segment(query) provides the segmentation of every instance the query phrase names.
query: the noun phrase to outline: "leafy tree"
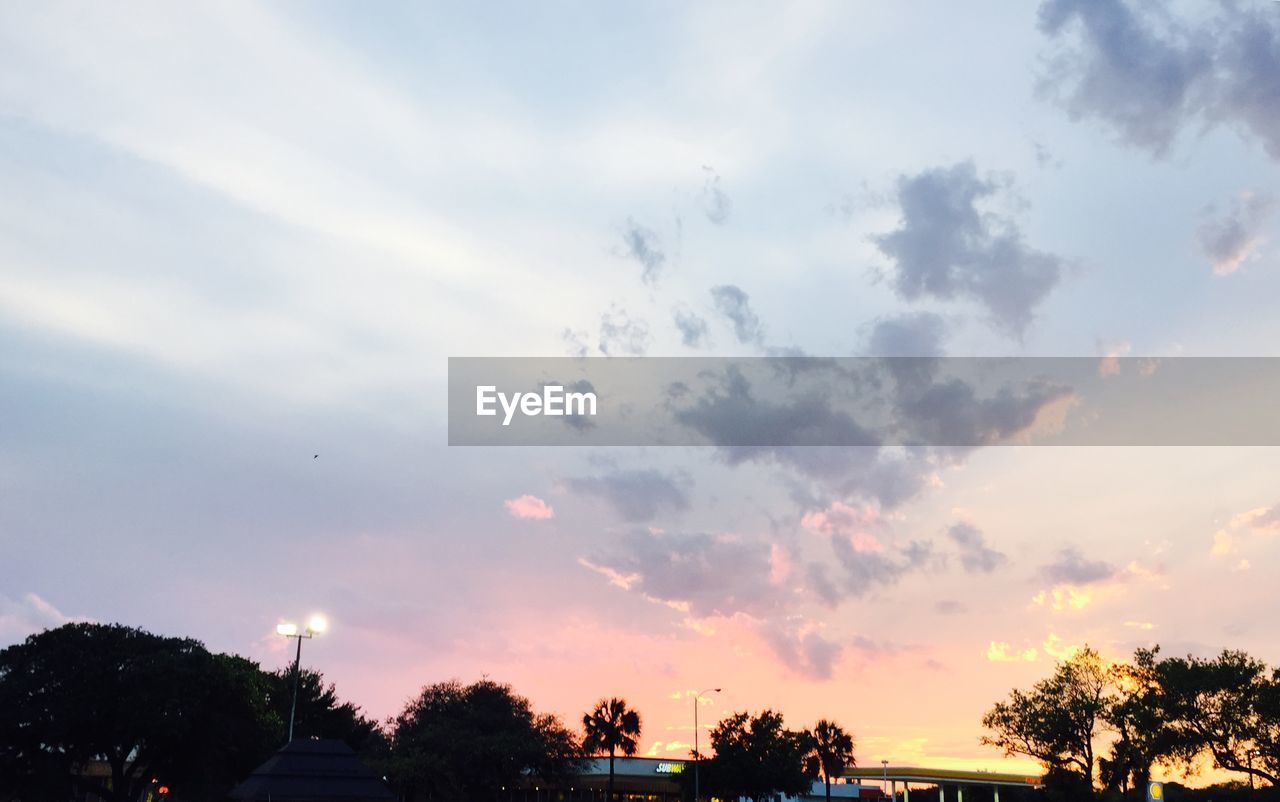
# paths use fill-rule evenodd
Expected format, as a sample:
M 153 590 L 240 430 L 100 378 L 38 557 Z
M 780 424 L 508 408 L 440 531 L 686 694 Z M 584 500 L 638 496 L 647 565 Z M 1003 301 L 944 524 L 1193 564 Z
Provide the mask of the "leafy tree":
M 758 801 L 776 792 L 793 796 L 809 791 L 812 776 L 806 769 L 806 756 L 813 750 L 807 733 L 784 729 L 782 715 L 769 709 L 753 717 L 747 712 L 736 713 L 724 719 L 712 730 L 710 738 L 715 755 L 702 764 L 703 790 L 723 799 L 746 797 Z
M 1155 763 L 1170 764 L 1180 749 L 1181 739 L 1169 725 L 1157 670 L 1157 659 L 1159 647 L 1149 649 L 1137 649 L 1132 664 L 1117 664 L 1111 668 L 1111 678 L 1117 694 L 1105 718 L 1116 737 L 1109 755 L 1099 759 L 1100 777 L 1103 787 L 1121 792 L 1145 789 Z
M 485 679 L 467 686 L 454 680 L 425 687 L 392 723 L 390 773 L 407 800 L 430 798 L 442 801 L 495 799 L 502 787 L 515 784 L 530 775 L 552 782 L 566 779 L 579 769 L 580 749 L 572 733 L 555 716 L 535 714 L 528 699 L 514 693 L 510 686 Z
M 1029 692 L 1014 690 L 1007 701 L 997 703 L 983 718 L 983 726 L 993 733 L 982 738 L 982 743 L 1003 749 L 1006 755 L 1025 755 L 1039 760 L 1057 777 L 1065 778 L 1070 773 L 1078 774 L 1091 788 L 1095 762 L 1094 742 L 1114 703 L 1109 674 L 1096 651 L 1086 646 L 1068 660 L 1059 663 L 1052 676 L 1035 684 Z
M 810 733 L 809 744 L 812 750 L 812 757 L 824 781 L 826 802 L 831 802 L 831 786 L 833 778 L 841 776 L 846 768 L 856 766 L 853 737 L 847 733 L 836 723 L 824 719 L 818 721 Z
M 600 700 L 592 711 L 583 716 L 584 733 L 583 750 L 588 754 L 607 752 L 609 759 L 609 773 L 607 785 L 607 800 L 614 800 L 614 768 L 615 754 L 620 750 L 624 756 L 636 755 L 638 737 L 641 731 L 641 720 L 639 714 L 629 708 L 624 700 L 616 698 Z
M 364 716 L 355 704 L 339 701 L 335 687 L 332 683 L 326 684 L 320 672 L 304 669 L 299 673 L 297 706 L 295 717 L 295 738 L 315 737 L 341 740 L 366 758 L 375 760 L 386 757 L 387 740 L 378 723 Z M 267 675 L 268 703 L 271 711 L 281 724 L 277 739 L 282 745 L 287 735 L 287 725 L 292 705 L 294 681 L 292 667 L 282 668 Z
M 19 794 L 40 798 L 66 798 L 73 792 L 95 794 L 107 802 L 135 802 L 154 779 L 186 797 L 219 797 L 250 771 L 272 750 L 271 738 L 279 725 L 265 705 L 265 676 L 252 661 L 209 653 L 197 640 L 165 637 L 118 625 L 74 623 L 34 635 L 0 653 L 0 779 Z M 85 776 L 83 768 L 97 760 L 109 766 L 108 782 Z
M 1226 650 L 1213 660 L 1192 657 L 1163 659 L 1154 668 L 1160 690 L 1163 713 L 1176 737 L 1181 759 L 1190 762 L 1198 753 L 1207 752 L 1216 767 L 1252 775 L 1275 785 L 1280 777 L 1280 679 L 1261 662 L 1242 651 Z

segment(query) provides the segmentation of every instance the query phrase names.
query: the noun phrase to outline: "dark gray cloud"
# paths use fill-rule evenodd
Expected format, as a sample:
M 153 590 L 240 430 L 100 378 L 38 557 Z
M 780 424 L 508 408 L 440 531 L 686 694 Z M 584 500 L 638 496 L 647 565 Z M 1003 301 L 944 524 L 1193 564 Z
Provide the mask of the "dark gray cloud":
M 871 238 L 883 254 L 893 261 L 892 286 L 904 300 L 970 298 L 983 306 L 999 330 L 1020 337 L 1034 317 L 1035 310 L 1059 281 L 1064 261 L 1058 256 L 1028 247 L 1015 221 L 978 208 L 979 202 L 997 194 L 1001 187 L 993 181 L 980 178 L 973 163 L 965 161 L 946 168 L 932 168 L 915 175 L 899 177 L 895 194 L 902 214 L 899 229 Z
M 763 323 L 751 308 L 748 294 L 735 285 L 720 285 L 712 288 L 710 292 L 716 309 L 731 322 L 735 336 L 740 343 L 762 344 L 764 335 Z
M 1007 561 L 1006 555 L 988 546 L 982 531 L 968 522 L 958 522 L 948 530 L 948 536 L 956 545 L 959 552 L 961 565 L 967 573 L 990 573 Z
M 595 496 L 607 501 L 623 520 L 634 522 L 646 522 L 654 519 L 663 512 L 687 510 L 691 503 L 683 487 L 691 482 L 683 477 L 673 477 L 653 469 L 626 469 L 613 471 L 598 476 L 571 478 L 566 483 L 570 490 L 579 494 Z
M 894 357 L 940 357 L 944 355 L 948 328 L 945 320 L 935 313 L 918 312 L 883 318 L 877 321 L 868 339 L 868 351 L 871 356 Z
M 708 345 L 710 340 L 708 326 L 706 320 L 691 310 L 676 307 L 673 311 L 673 321 L 680 333 L 682 342 L 685 346 L 693 348 L 700 348 Z
M 766 539 L 696 533 L 672 533 L 638 529 L 627 532 L 616 545 L 591 557 L 591 565 L 614 572 L 627 589 L 651 600 L 681 608 L 698 618 L 743 616 L 785 666 L 793 672 L 814 679 L 829 679 L 838 660 L 850 650 L 870 659 L 895 653 L 897 647 L 858 636 L 846 642 L 827 637 L 794 611 L 806 596 L 774 581 L 773 542 Z M 852 595 L 861 595 L 865 590 L 852 592 L 846 587 L 837 589 L 823 578 L 832 605 Z M 821 564 L 811 564 L 806 588 L 817 592 L 812 577 L 824 575 Z
M 732 210 L 732 201 L 720 186 L 721 179 L 718 173 L 712 168 L 704 166 L 703 169 L 707 174 L 701 196 L 704 213 L 709 221 L 717 225 L 722 225 L 727 222 Z
M 657 533 L 645 530 L 633 530 L 625 535 L 616 548 L 593 557 L 593 562 L 616 572 L 627 579 L 630 589 L 662 602 L 686 603 L 690 613 L 698 617 L 730 616 L 740 612 L 764 619 L 777 613 L 782 602 L 781 594 L 771 582 L 771 544 L 759 539 L 742 539 L 698 533 Z
M 934 608 L 936 612 L 942 615 L 954 615 L 961 614 L 967 611 L 967 606 L 961 602 L 953 600 L 941 600 L 935 603 Z
M 845 646 L 827 638 L 815 629 L 804 630 L 797 626 L 788 626 L 781 624 L 771 624 L 761 628 L 761 634 L 784 665 L 792 671 L 808 678 L 818 680 L 826 680 L 831 678 L 835 664 L 845 651 Z
M 1197 239 L 1205 255 L 1209 258 L 1215 273 L 1225 275 L 1233 272 L 1254 253 L 1263 239 L 1263 231 L 1277 203 L 1273 195 L 1258 193 L 1246 193 L 1237 198 L 1223 214 L 1217 215 L 1209 209 L 1208 216 L 1197 229 Z
M 1040 89 L 1062 104 L 1073 118 L 1096 118 L 1113 130 L 1122 141 L 1164 156 L 1184 126 L 1201 130 L 1223 123 L 1258 138 L 1271 158 L 1280 158 L 1280 20 L 1273 3 L 1243 4 L 1235 2 L 1220 2 L 1217 16 L 1180 21 L 1159 3 L 1134 3 L 1121 0 L 1046 0 L 1039 9 L 1039 28 L 1059 46 L 1049 56 Z
M 899 370 L 895 402 L 899 421 L 909 435 L 924 443 L 951 444 L 961 451 L 972 449 L 972 444 L 988 445 L 1006 442 L 1031 428 L 1044 408 L 1073 394 L 1068 387 L 1040 381 L 1027 381 L 1019 388 L 1001 387 L 989 396 L 981 397 L 970 383 L 958 378 L 921 383 L 918 376 L 911 376 L 909 381 L 903 381 L 904 372 Z
M 1062 41 L 1073 28 L 1079 30 L 1075 41 L 1052 56 L 1040 89 L 1061 102 L 1073 118 L 1098 117 L 1114 129 L 1123 140 L 1161 154 L 1168 149 L 1187 115 L 1200 106 L 1199 87 L 1212 67 L 1212 53 L 1204 39 L 1156 13 L 1146 14 L 1119 0 L 1047 0 L 1039 8 L 1039 29 L 1048 36 Z
M 826 359 L 795 360 L 790 381 L 805 381 L 810 388 L 779 400 L 757 397 L 743 371 L 731 365 L 696 394 L 684 386 L 671 398 L 672 418 L 703 436 L 729 465 L 773 462 L 823 486 L 841 500 L 851 496 L 873 499 L 889 509 L 915 496 L 941 465 L 955 464 L 976 446 L 1005 441 L 1027 431 L 1044 407 L 1071 393 L 1064 388 L 1033 381 L 1018 387 L 1002 386 L 985 396 L 960 378 L 936 379 L 936 360 L 870 360 L 867 365 L 880 368 L 874 376 L 856 375 Z M 857 420 L 842 402 L 870 396 L 887 409 L 866 409 L 870 425 Z M 945 444 L 935 447 L 880 448 L 891 430 L 896 442 Z M 875 383 L 887 381 L 892 376 L 893 392 L 883 393 Z
M 666 262 L 666 256 L 662 248 L 661 242 L 656 232 L 638 223 L 634 219 L 628 218 L 622 236 L 626 255 L 640 263 L 642 267 L 642 280 L 649 284 L 655 283 Z
M 1043 577 L 1053 583 L 1083 585 L 1099 582 L 1113 577 L 1116 573 L 1115 567 L 1103 561 L 1087 560 L 1075 546 L 1061 549 L 1053 561 L 1041 567 L 1040 572 Z
M 647 349 L 650 339 L 648 328 L 644 321 L 632 318 L 626 311 L 615 307 L 602 314 L 598 347 L 599 352 L 607 356 L 622 355 L 641 356 Z

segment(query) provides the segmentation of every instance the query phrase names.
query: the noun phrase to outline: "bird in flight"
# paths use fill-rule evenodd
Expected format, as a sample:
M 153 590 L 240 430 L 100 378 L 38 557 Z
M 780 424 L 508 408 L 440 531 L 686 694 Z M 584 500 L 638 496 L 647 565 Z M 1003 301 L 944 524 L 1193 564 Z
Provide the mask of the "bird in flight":
M 314 453 L 313 458 L 314 459 L 318 458 L 319 455 Z

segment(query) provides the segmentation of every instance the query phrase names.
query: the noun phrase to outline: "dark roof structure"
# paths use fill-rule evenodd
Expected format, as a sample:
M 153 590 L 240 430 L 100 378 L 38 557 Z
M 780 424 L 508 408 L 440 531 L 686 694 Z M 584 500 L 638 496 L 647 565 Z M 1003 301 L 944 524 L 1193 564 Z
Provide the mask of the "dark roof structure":
M 390 802 L 394 797 L 387 785 L 364 764 L 350 747 L 340 740 L 299 739 L 289 743 L 256 769 L 249 777 L 230 792 L 230 798 L 247 802 Z

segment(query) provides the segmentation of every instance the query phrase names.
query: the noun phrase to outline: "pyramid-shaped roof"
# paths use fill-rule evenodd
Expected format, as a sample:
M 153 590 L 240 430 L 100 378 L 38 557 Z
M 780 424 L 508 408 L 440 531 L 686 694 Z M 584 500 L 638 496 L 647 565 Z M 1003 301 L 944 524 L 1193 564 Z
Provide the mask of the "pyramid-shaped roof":
M 285 746 L 260 766 L 243 782 L 231 791 L 230 798 L 249 802 L 388 802 L 395 799 L 388 786 L 366 766 L 349 746 L 339 740 L 298 739 Z

